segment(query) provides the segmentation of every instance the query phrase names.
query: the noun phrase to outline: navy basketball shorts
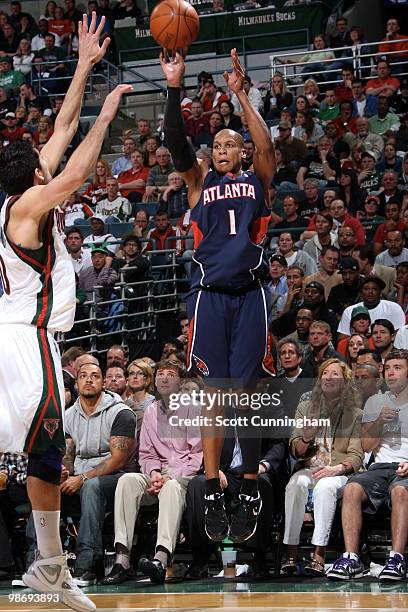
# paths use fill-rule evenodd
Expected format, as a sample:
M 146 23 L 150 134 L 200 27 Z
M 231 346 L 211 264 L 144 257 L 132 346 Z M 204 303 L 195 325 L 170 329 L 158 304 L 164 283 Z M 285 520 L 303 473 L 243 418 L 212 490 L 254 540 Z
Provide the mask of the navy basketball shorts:
M 215 385 L 229 386 L 246 385 L 254 381 L 262 375 L 263 361 L 267 351 L 267 334 L 268 330 L 267 317 L 267 296 L 264 288 L 260 286 L 240 295 L 234 295 L 212 291 L 201 290 L 189 296 L 187 300 L 187 311 L 190 324 L 187 368 L 203 377 L 205 383 L 211 385 L 210 380 L 217 381 Z

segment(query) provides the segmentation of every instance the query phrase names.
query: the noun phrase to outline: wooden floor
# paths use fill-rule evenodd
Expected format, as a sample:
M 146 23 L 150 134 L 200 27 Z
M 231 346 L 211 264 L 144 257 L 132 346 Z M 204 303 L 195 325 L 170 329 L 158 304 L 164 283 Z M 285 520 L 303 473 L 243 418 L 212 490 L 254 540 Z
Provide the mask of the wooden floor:
M 381 612 L 385 610 L 408 610 L 408 596 L 406 592 L 400 593 L 396 590 L 393 592 L 292 592 L 258 593 L 254 592 L 182 593 L 109 593 L 90 595 L 100 611 L 120 610 L 124 612 L 139 610 L 150 611 L 150 610 L 198 612 L 232 612 L 237 609 L 241 612 L 276 610 L 280 612 L 303 612 L 308 609 L 312 609 L 318 612 L 336 612 L 347 610 L 354 612 Z M 50 605 L 38 604 L 10 603 L 7 596 L 1 595 L 0 600 L 0 611 L 18 610 L 20 612 L 35 610 L 66 610 L 65 606 L 58 604 Z

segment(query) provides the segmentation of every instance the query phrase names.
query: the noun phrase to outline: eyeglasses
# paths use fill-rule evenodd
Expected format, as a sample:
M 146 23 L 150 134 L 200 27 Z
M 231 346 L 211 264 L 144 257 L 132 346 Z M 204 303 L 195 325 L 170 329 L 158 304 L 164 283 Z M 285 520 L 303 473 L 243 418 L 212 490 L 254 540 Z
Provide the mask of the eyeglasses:
M 145 374 L 142 372 L 130 371 L 128 374 L 129 377 L 145 377 Z

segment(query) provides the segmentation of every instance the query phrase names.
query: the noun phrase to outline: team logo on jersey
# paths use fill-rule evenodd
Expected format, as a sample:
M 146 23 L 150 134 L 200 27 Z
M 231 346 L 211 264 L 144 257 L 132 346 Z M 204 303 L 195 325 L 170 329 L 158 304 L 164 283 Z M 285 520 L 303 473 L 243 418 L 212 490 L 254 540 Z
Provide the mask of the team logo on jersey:
M 60 419 L 54 419 L 48 418 L 43 420 L 43 424 L 44 428 L 47 432 L 51 440 L 54 436 L 59 427 Z
M 208 367 L 205 362 L 201 359 L 194 355 L 192 356 L 193 360 L 196 367 L 200 373 L 204 376 L 209 376 L 209 371 Z

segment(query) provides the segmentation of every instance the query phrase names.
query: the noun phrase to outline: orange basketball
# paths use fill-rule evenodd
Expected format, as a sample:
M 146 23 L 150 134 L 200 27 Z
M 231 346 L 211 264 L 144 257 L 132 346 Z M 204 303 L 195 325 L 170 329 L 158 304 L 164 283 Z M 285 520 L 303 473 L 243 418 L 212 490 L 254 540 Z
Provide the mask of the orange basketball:
M 185 0 L 162 0 L 154 9 L 150 17 L 150 30 L 152 36 L 160 46 L 171 51 L 188 47 L 197 37 L 199 32 L 199 17 L 196 11 L 190 3 Z

